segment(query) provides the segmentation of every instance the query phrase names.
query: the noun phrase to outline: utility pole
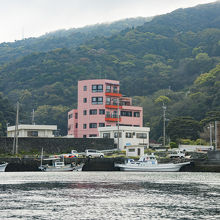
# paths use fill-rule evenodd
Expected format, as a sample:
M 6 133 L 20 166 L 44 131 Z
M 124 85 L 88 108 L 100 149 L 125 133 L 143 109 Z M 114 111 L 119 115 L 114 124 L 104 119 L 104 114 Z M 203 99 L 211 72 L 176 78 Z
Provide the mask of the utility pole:
M 217 136 L 218 133 L 217 128 L 218 130 L 217 125 L 217 121 L 215 121 L 215 146 L 214 150 L 216 151 L 218 146 L 218 143 Z
M 210 134 L 210 146 L 212 146 L 212 127 L 213 127 L 211 123 L 209 124 Z
M 19 115 L 19 102 L 17 102 L 16 113 L 16 117 L 15 130 L 14 134 L 13 147 L 12 153 L 15 154 L 19 153 L 18 152 L 18 129 Z
M 34 113 L 35 113 L 33 108 L 32 115 L 32 125 L 35 125 L 35 121 L 34 117 L 35 117 Z
M 15 131 L 16 129 L 15 133 L 16 131 L 16 140 L 15 153 L 18 154 L 18 130 L 19 116 L 19 102 L 17 102 L 17 107 L 16 122 L 16 126 Z
M 120 98 L 118 98 L 118 104 L 117 102 L 118 106 L 118 115 L 117 113 L 118 118 L 118 122 L 117 126 L 118 130 L 117 141 L 117 147 L 119 151 L 119 104 Z
M 165 131 L 166 133 L 165 128 L 166 114 L 166 105 L 165 107 L 164 102 L 162 107 L 163 111 L 163 147 L 165 147 L 166 142 L 165 141 L 166 135 Z

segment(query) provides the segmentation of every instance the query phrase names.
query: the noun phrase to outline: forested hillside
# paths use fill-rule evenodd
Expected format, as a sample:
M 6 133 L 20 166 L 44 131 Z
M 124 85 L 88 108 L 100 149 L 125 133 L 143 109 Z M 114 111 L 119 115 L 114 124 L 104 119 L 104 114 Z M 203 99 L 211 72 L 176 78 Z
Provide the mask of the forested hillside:
M 158 140 L 162 133 L 162 110 L 161 106 L 163 102 L 167 105 L 167 118 L 171 124 L 168 129 L 172 137 L 172 120 L 182 116 L 181 120 L 196 124 L 202 121 L 219 117 L 220 103 L 219 81 L 220 47 L 220 2 L 212 4 L 203 5 L 187 9 L 180 9 L 168 14 L 156 17 L 151 21 L 136 28 L 128 28 L 109 37 L 98 36 L 74 49 L 60 48 L 47 52 L 33 53 L 7 65 L 0 66 L 0 90 L 14 103 L 19 100 L 28 114 L 35 108 L 37 123 L 58 124 L 62 134 L 65 134 L 67 125 L 66 112 L 76 106 L 77 94 L 77 81 L 82 79 L 103 78 L 120 80 L 122 93 L 129 96 L 135 96 L 135 103 L 144 107 L 144 124 L 151 127 L 151 139 Z M 196 135 L 188 138 L 196 139 L 201 130 L 196 126 Z
M 6 128 L 7 124 L 10 125 L 14 125 L 15 119 L 15 111 L 11 103 L 9 103 L 8 99 L 4 98 L 3 97 L 1 93 L 0 94 L 0 136 L 2 136 L 6 135 Z
M 136 27 L 142 25 L 146 22 L 151 20 L 153 18 L 145 18 L 140 17 L 134 18 L 125 19 L 118 21 L 110 23 L 103 24 L 99 24 L 88 26 L 81 28 L 74 28 L 67 30 L 60 30 L 48 33 L 40 37 L 36 38 L 29 38 L 11 43 L 4 43 L 0 44 L 0 65 L 14 60 L 25 55 L 35 52 L 46 52 L 58 48 L 75 48 L 89 40 L 90 40 L 97 36 L 103 36 L 107 37 L 119 32 L 124 29 L 132 27 Z

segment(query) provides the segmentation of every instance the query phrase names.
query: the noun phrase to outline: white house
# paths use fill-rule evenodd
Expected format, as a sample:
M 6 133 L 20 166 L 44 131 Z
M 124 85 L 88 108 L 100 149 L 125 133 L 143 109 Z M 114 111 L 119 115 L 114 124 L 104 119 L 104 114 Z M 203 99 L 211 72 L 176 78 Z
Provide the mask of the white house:
M 122 126 L 116 127 L 118 126 L 114 126 L 110 127 L 99 127 L 98 129 L 100 138 L 114 138 L 114 143 L 118 145 L 118 141 L 119 143 L 118 149 L 122 150 L 126 149 L 126 146 L 137 145 L 142 145 L 147 147 L 148 149 L 149 145 L 149 136 L 150 128 L 148 127 L 142 127 L 126 126 Z M 118 135 L 119 133 L 119 137 L 118 139 Z
M 35 125 L 22 124 L 18 125 L 18 137 L 54 137 L 54 132 L 57 131 L 57 125 Z M 7 129 L 7 137 L 14 137 L 15 135 L 15 126 L 9 126 Z

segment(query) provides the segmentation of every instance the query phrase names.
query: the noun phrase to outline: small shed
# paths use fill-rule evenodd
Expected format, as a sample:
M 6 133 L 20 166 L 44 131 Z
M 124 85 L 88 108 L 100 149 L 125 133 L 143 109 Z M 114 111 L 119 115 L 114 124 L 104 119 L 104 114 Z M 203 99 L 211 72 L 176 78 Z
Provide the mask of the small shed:
M 140 157 L 144 155 L 144 145 L 128 145 L 130 146 L 126 146 L 126 157 Z

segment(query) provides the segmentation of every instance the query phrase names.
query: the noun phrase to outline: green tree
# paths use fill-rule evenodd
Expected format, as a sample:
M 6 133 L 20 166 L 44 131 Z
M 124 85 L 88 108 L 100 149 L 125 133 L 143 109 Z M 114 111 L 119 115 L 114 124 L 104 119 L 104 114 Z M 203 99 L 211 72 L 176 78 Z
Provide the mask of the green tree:
M 190 139 L 195 140 L 199 138 L 199 133 L 201 130 L 201 126 L 199 122 L 190 117 L 179 117 L 175 118 L 170 121 L 169 122 L 167 128 L 167 133 L 173 141 L 177 141 L 182 138 L 186 139 Z

